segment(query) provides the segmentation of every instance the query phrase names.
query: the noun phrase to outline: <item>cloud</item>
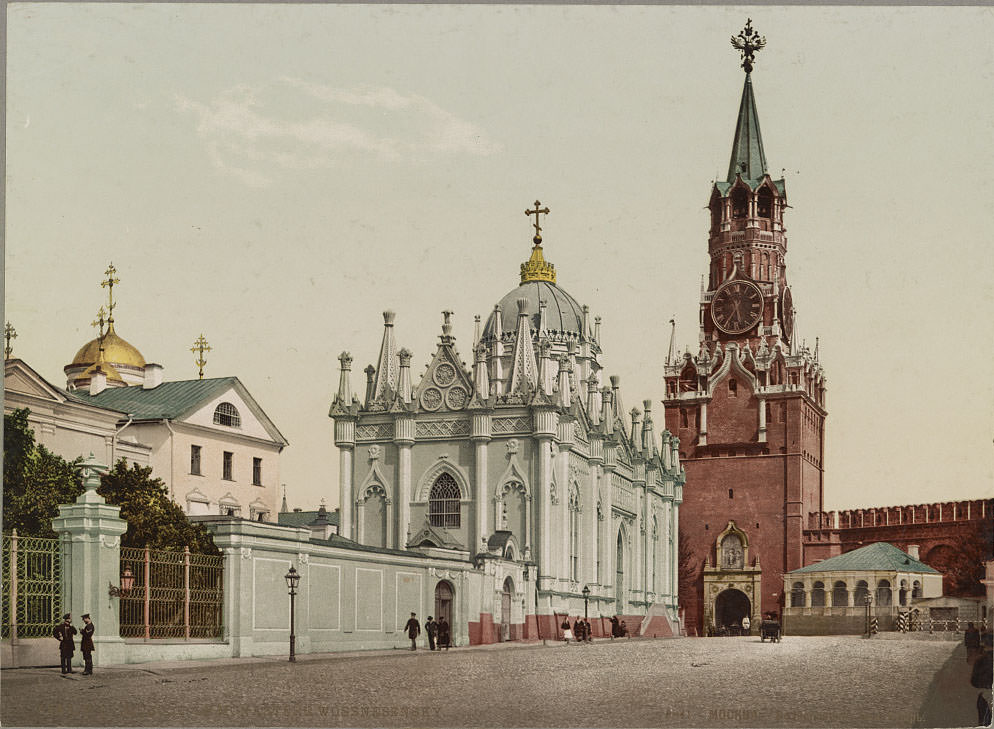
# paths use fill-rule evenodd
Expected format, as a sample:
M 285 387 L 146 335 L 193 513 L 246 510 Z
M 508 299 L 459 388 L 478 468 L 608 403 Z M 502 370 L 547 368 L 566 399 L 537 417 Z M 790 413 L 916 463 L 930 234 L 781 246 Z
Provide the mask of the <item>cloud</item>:
M 284 77 L 271 84 L 255 88 L 244 84 L 224 90 L 207 103 L 179 95 L 174 98 L 177 110 L 196 119 L 196 132 L 205 144 L 206 154 L 214 165 L 253 187 L 270 185 L 272 169 L 309 169 L 334 167 L 347 154 L 368 154 L 387 161 L 422 160 L 441 154 L 491 155 L 500 149 L 480 127 L 448 111 L 421 95 L 405 95 L 389 87 L 336 88 Z

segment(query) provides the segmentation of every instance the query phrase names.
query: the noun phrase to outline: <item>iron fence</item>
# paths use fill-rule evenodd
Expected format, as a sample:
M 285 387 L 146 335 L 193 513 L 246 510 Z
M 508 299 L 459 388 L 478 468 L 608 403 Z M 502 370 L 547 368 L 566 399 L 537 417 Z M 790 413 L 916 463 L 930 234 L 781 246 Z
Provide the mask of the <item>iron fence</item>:
M 223 635 L 223 556 L 191 554 L 186 546 L 182 552 L 121 547 L 121 574 L 130 574 L 133 584 L 120 596 L 120 636 L 127 638 L 220 639 Z
M 35 638 L 51 636 L 54 626 L 59 623 L 68 599 L 64 577 L 68 572 L 68 542 L 57 538 L 19 537 L 14 530 L 2 536 L 2 632 L 2 638 Z

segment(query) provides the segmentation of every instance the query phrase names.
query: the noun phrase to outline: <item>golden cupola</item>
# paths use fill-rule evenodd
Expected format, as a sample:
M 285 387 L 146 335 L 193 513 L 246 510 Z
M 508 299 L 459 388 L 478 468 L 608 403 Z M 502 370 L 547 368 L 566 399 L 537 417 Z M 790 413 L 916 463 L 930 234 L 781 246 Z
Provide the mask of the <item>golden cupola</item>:
M 113 312 L 116 305 L 113 300 L 113 286 L 120 281 L 114 276 L 116 270 L 111 263 L 105 274 L 109 277 L 100 284 L 109 289 L 108 311 L 101 307 L 97 319 L 91 323 L 99 328 L 99 335 L 82 346 L 75 355 L 71 363 L 63 367 L 67 377 L 67 389 L 78 389 L 88 386 L 93 372 L 99 368 L 107 375 L 107 386 L 141 385 L 144 380 L 145 359 L 138 349 L 117 334 L 114 323 Z

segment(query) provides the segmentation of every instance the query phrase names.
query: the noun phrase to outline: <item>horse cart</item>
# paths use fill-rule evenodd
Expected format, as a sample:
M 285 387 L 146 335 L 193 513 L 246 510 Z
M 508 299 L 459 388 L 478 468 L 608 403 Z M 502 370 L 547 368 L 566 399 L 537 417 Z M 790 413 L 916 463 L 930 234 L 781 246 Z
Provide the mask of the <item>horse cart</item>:
M 778 620 L 764 619 L 761 623 L 760 630 L 761 642 L 765 642 L 768 638 L 772 642 L 780 642 L 781 638 L 781 626 Z

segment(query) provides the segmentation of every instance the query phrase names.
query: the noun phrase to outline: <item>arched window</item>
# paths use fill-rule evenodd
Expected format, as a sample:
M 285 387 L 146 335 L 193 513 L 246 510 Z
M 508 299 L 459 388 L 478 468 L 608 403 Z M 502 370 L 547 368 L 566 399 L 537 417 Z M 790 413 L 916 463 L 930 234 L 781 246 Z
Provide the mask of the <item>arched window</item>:
M 792 584 L 791 595 L 791 607 L 805 607 L 805 595 L 804 584 L 801 582 L 796 582 Z
M 721 223 L 723 202 L 719 197 L 715 197 L 710 207 L 711 213 L 711 233 L 712 235 L 719 231 Z
M 227 402 L 222 402 L 216 407 L 213 417 L 213 424 L 231 427 L 240 427 L 241 422 L 239 413 L 235 406 Z
M 768 218 L 772 218 L 773 196 L 771 191 L 768 187 L 764 187 L 759 192 L 757 198 L 757 211 L 759 217 Z
M 877 593 L 876 604 L 882 607 L 892 605 L 892 594 L 890 582 L 886 580 L 879 580 L 877 588 Z
M 842 581 L 836 581 L 833 586 L 832 599 L 832 607 L 845 607 L 848 603 L 848 593 L 846 583 Z
M 449 527 L 456 528 L 460 527 L 460 500 L 461 496 L 459 488 L 454 479 L 449 473 L 442 473 L 435 481 L 430 491 L 429 498 L 429 523 L 433 526 Z
M 907 605 L 908 589 L 908 583 L 906 579 L 902 579 L 900 582 L 899 597 L 899 604 L 903 606 Z
M 811 607 L 824 607 L 826 596 L 823 582 L 818 581 L 814 583 L 811 594 Z
M 919 580 L 914 580 L 912 584 L 912 599 L 916 599 L 922 597 L 922 589 L 921 584 Z
M 743 188 L 739 187 L 734 190 L 732 194 L 732 208 L 733 218 L 739 219 L 747 217 L 748 213 L 748 196 L 746 192 Z
M 858 607 L 864 605 L 866 597 L 869 596 L 868 583 L 864 580 L 859 580 L 856 585 L 854 596 L 854 605 Z

